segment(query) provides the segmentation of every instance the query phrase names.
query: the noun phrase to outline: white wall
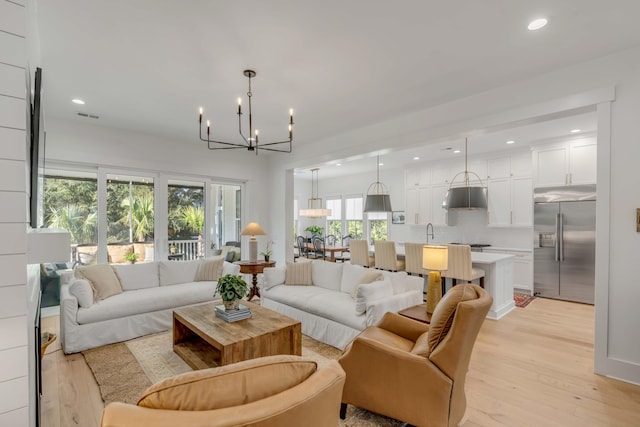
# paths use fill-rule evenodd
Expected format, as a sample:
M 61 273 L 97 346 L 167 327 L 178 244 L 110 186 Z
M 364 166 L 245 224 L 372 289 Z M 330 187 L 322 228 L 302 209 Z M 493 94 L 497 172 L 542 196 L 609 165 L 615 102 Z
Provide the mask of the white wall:
M 394 147 L 408 147 L 417 140 L 429 141 L 448 136 L 460 136 L 470 131 L 515 122 L 519 120 L 599 104 L 598 165 L 598 198 L 599 212 L 610 213 L 610 221 L 606 223 L 607 215 L 599 215 L 597 236 L 599 249 L 596 264 L 596 299 L 595 356 L 596 372 L 640 384 L 640 342 L 637 338 L 637 326 L 640 322 L 640 310 L 635 309 L 640 298 L 640 289 L 633 278 L 640 276 L 640 263 L 636 262 L 640 249 L 640 234 L 635 231 L 635 208 L 640 207 L 640 169 L 636 166 L 640 155 L 640 122 L 637 118 L 640 110 L 640 48 L 636 47 L 595 60 L 564 68 L 523 81 L 384 122 L 321 141 L 312 141 L 294 150 L 294 156 L 274 162 L 273 183 L 288 169 Z M 610 131 L 606 110 L 613 93 L 611 88 L 615 88 L 615 101 L 611 104 Z M 282 216 L 282 208 L 275 205 L 271 212 L 274 219 Z M 603 136 L 610 137 L 610 143 L 601 144 Z M 610 253 L 604 250 L 610 244 Z
M 14 2 L 0 0 L 0 167 L 2 178 L 0 193 L 0 264 L 0 368 L 0 426 L 29 426 L 29 388 L 28 361 L 31 354 L 28 347 L 30 333 L 27 325 L 34 320 L 28 316 L 26 276 L 26 231 L 27 213 L 26 110 L 25 69 L 27 64 L 26 25 L 25 6 Z

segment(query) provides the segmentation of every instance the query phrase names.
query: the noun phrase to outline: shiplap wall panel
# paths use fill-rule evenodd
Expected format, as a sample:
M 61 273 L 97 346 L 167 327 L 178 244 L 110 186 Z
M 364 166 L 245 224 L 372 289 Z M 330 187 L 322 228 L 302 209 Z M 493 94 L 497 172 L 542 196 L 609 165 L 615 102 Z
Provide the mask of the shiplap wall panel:
M 20 348 L 16 348 L 0 351 L 0 361 L 2 361 L 0 369 L 0 382 L 15 379 L 27 375 L 28 371 L 28 359 L 25 354 L 25 349 L 21 346 Z
M 0 236 L 3 236 L 0 240 L 0 255 L 4 255 L 25 253 L 27 248 L 27 241 L 25 233 L 25 225 L 22 223 L 0 223 Z
M 2 330 L 2 341 L 0 341 L 0 350 L 3 350 L 25 346 L 25 352 L 28 342 L 27 315 L 0 319 L 0 330 Z M 0 396 L 2 396 L 1 392 Z
M 0 426 L 23 427 L 29 427 L 29 416 L 27 407 L 23 407 L 18 409 L 17 409 L 0 415 Z
M 27 52 L 25 46 L 25 39 L 11 34 L 0 31 L 0 62 L 25 68 L 26 64 Z M 0 23 L 0 30 L 3 29 Z
M 27 407 L 28 403 L 28 384 L 27 377 L 22 377 L 16 379 L 3 382 L 0 382 L 0 396 L 4 397 L 0 400 L 0 413 L 6 412 L 20 408 Z
M 21 37 L 25 37 L 26 26 L 25 23 L 25 7 L 15 3 L 7 1 L 0 1 L 0 27 L 4 31 Z
M 27 257 L 25 252 L 24 254 L 6 255 L 0 256 L 0 275 L 0 286 L 25 285 L 27 278 L 26 265 Z
M 0 127 L 6 127 L 16 129 L 26 129 L 26 117 L 27 105 L 25 100 L 4 96 L 0 96 Z
M 26 224 L 27 210 L 26 208 L 27 204 L 26 197 L 27 199 L 26 193 L 22 192 L 0 192 L 0 206 L 3 206 L 0 210 L 0 223 L 21 223 Z M 26 228 L 25 233 L 26 235 Z
M 0 159 L 0 191 L 17 192 L 25 192 L 26 190 L 25 161 L 5 160 Z
M 1 143 L 0 158 L 12 160 L 18 160 L 25 161 L 27 156 L 26 141 L 26 131 L 0 127 L 0 139 Z
M 25 77 L 25 73 L 24 69 L 0 63 L 0 95 L 15 97 L 25 99 L 26 95 Z
M 6 286 L 0 287 L 0 318 L 8 318 L 27 315 L 27 298 L 24 297 L 27 292 L 26 285 L 16 285 L 14 286 Z

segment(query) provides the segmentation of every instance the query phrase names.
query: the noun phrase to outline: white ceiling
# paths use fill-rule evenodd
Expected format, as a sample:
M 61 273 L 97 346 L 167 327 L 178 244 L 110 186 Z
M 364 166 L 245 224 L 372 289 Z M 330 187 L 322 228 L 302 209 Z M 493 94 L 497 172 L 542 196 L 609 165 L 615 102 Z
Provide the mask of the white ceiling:
M 201 105 L 213 123 L 213 138 L 238 142 L 236 99 L 242 95 L 246 107 L 247 80 L 241 72 L 248 67 L 258 71 L 253 83 L 254 127 L 260 130 L 261 143 L 287 138 L 288 108 L 294 108 L 295 121 L 294 148 L 345 132 L 436 105 L 640 44 L 640 0 L 541 0 L 534 2 L 506 0 L 404 0 L 400 1 L 342 0 L 284 0 L 204 1 L 129 0 L 95 1 L 76 0 L 36 1 L 47 117 L 90 123 L 159 135 L 185 143 L 202 144 L 197 138 L 197 111 Z M 566 121 L 546 128 L 543 124 L 476 137 L 486 142 L 470 141 L 469 153 L 492 150 L 504 145 L 506 139 L 517 139 L 517 144 L 560 136 L 571 128 L 596 129 L 593 113 L 577 117 L 578 125 Z M 526 30 L 527 22 L 541 15 L 550 19 L 547 27 L 534 33 Z M 462 145 L 463 141 L 444 141 L 428 148 Z M 77 117 L 77 111 L 99 116 L 99 120 Z M 83 107 L 71 103 L 72 97 L 87 101 Z M 420 150 L 418 156 L 434 155 Z

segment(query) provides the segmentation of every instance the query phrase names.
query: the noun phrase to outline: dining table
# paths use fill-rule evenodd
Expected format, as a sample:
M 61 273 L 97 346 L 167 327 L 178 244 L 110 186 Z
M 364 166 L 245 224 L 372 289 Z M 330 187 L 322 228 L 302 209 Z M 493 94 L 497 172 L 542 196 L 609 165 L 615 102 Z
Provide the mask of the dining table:
M 342 245 L 323 245 L 323 251 L 330 254 L 329 261 L 336 262 L 335 253 L 348 252 L 350 247 Z M 312 243 L 306 243 L 304 248 L 308 251 L 315 251 L 315 248 Z M 294 248 L 298 248 L 298 244 L 294 244 Z

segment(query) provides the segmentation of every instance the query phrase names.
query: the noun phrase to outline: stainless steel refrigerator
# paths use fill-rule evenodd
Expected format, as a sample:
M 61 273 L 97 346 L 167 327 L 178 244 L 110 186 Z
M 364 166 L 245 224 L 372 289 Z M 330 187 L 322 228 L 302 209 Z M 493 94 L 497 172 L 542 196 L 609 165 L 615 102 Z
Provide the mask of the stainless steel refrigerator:
M 539 296 L 592 304 L 594 303 L 595 274 L 595 234 L 596 188 L 592 186 L 577 186 L 534 189 L 534 294 Z

